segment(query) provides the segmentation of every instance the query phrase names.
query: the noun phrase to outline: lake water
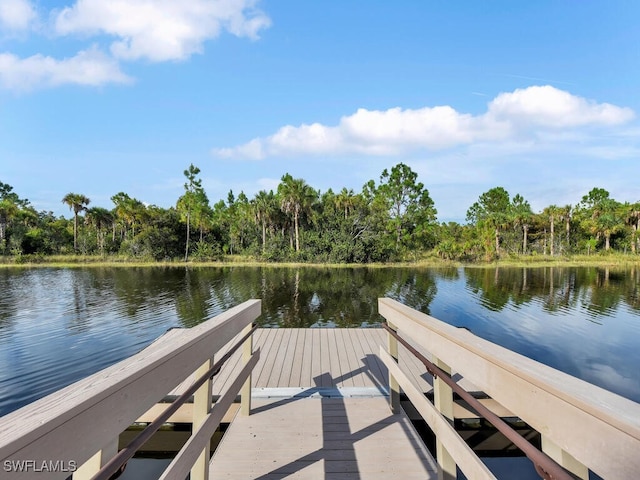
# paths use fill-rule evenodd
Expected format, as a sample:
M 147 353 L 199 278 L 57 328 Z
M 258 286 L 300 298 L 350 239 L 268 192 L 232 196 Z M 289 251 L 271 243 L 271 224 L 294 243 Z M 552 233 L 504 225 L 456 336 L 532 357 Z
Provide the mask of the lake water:
M 138 352 L 171 327 L 190 327 L 250 298 L 262 298 L 264 311 L 258 322 L 266 327 L 376 327 L 383 320 L 377 313 L 377 297 L 388 296 L 451 324 L 467 328 L 479 336 L 640 403 L 640 269 L 583 268 L 451 268 L 447 269 L 413 268 L 284 268 L 254 267 L 194 268 L 88 268 L 0 269 L 0 416 Z

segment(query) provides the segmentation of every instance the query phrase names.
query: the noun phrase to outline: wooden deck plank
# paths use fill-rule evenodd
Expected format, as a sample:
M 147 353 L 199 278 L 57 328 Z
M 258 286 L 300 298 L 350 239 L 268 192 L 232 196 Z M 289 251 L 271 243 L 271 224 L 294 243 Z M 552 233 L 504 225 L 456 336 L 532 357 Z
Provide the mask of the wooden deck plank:
M 272 378 L 274 382 L 280 385 L 284 385 L 288 384 L 293 362 L 293 358 L 295 351 L 295 340 L 292 340 L 292 336 L 295 330 L 296 329 L 286 329 L 283 335 L 283 338 L 273 367 Z
M 312 354 L 311 369 L 309 378 L 307 379 L 307 383 L 302 383 L 301 387 L 302 386 L 315 386 L 314 378 L 318 378 L 321 374 L 321 346 L 320 329 L 313 328 L 307 333 L 311 333 Z
M 282 334 L 283 332 L 278 329 L 273 329 L 273 332 L 269 332 L 269 337 L 265 346 L 264 353 L 261 352 L 261 356 L 262 370 L 256 382 L 257 387 L 268 387 L 268 379 L 270 378 L 274 361 L 282 339 Z
M 365 353 L 362 347 L 360 340 L 357 336 L 357 329 L 350 328 L 347 333 L 348 335 L 348 345 L 351 350 L 350 353 L 355 370 L 357 374 L 354 378 L 354 383 L 356 387 L 364 387 L 369 385 L 371 379 L 366 374 L 366 365 L 361 359 L 365 357 Z
M 357 362 L 351 358 L 353 350 L 348 337 L 348 329 L 340 329 L 336 336 L 336 346 L 340 354 L 340 362 L 343 372 L 341 376 L 343 379 L 343 386 L 348 388 L 356 386 L 354 377 L 358 375 L 357 368 Z
M 365 480 L 375 480 L 385 478 L 437 478 L 437 468 L 434 460 L 422 443 L 405 414 L 391 414 L 385 398 L 378 397 L 364 399 L 346 398 L 342 399 L 308 398 L 285 401 L 255 400 L 253 414 L 248 417 L 236 417 L 212 458 L 210 479 L 275 478 L 354 478 Z M 331 418 L 336 421 L 327 423 L 325 418 Z
M 388 385 L 388 371 L 385 365 L 380 360 L 377 355 L 380 345 L 386 345 L 386 331 L 379 329 L 362 329 L 362 337 L 363 347 L 367 350 L 366 359 L 370 370 L 375 377 L 376 381 L 387 387 Z
M 362 369 L 361 377 L 365 386 L 376 386 L 381 384 L 382 374 L 379 364 L 374 359 L 378 357 L 372 357 L 372 352 L 365 335 L 369 334 L 367 329 L 355 329 L 351 332 L 354 338 L 354 344 L 359 345 L 359 348 L 357 348 L 359 364 Z M 384 385 L 387 383 L 385 379 L 382 383 Z
M 299 329 L 295 329 L 295 337 L 292 334 L 292 339 L 295 338 L 295 341 L 293 356 L 291 364 L 291 372 L 286 384 L 287 386 L 291 387 L 300 386 L 300 380 L 303 368 L 303 362 L 305 351 L 305 335 L 306 329 L 297 328 Z
M 357 361 L 353 354 L 353 350 L 348 332 L 349 329 L 340 329 L 340 332 L 336 336 L 336 344 L 338 349 L 341 353 L 341 365 L 347 374 L 343 373 L 343 378 L 348 378 L 349 384 L 344 387 L 349 387 L 356 386 L 356 382 L 355 377 L 359 375 Z
M 331 386 L 344 387 L 353 386 L 353 382 L 348 378 L 348 365 L 344 356 L 344 352 L 338 347 L 337 338 L 342 332 L 336 331 L 332 335 L 326 330 L 327 335 L 326 338 L 329 355 L 329 370 L 327 371 L 327 375 L 331 380 Z
M 291 382 L 291 377 L 294 376 L 294 370 L 297 370 L 295 363 L 296 353 L 298 346 L 298 341 L 299 329 L 295 328 L 290 328 L 290 333 L 288 349 L 288 353 L 283 361 L 283 367 L 280 373 L 278 383 L 282 385 L 289 385 Z
M 320 387 L 363 388 L 386 387 L 388 381 L 386 368 L 377 356 L 379 345 L 386 345 L 386 331 L 377 328 L 329 329 L 319 328 L 303 329 L 266 328 L 257 330 L 254 334 L 254 349 L 259 347 L 262 351 L 261 358 L 253 372 L 252 379 L 252 388 L 288 388 L 292 387 L 313 388 Z M 432 389 L 423 365 L 400 345 L 400 363 L 416 386 L 426 392 Z M 229 359 L 220 372 L 214 379 L 213 390 L 214 396 L 222 393 L 229 380 L 233 378 L 242 367 L 241 356 L 239 350 Z M 170 393 L 173 395 L 181 394 L 195 379 L 192 374 Z M 222 348 L 216 358 L 220 358 L 235 342 L 231 342 Z
M 349 363 L 353 373 L 352 376 L 354 382 L 354 386 L 359 387 L 365 387 L 365 380 L 363 376 L 363 369 L 364 365 L 360 360 L 364 354 L 359 339 L 355 335 L 355 329 L 350 328 L 346 329 L 344 338 L 345 348 L 348 349 Z
M 331 377 L 331 359 L 329 355 L 329 333 L 326 328 L 321 328 L 317 330 L 320 334 L 320 364 L 318 369 L 315 369 L 315 375 L 313 376 L 314 386 L 319 387 L 331 387 L 333 383 L 333 379 Z
M 267 328 L 269 329 L 263 329 L 263 336 L 254 345 L 254 350 L 259 347 L 261 350 L 261 358 L 253 372 L 252 383 L 252 387 L 257 387 L 260 376 L 264 368 L 265 360 L 266 357 L 275 337 L 276 329 Z
M 313 330 L 309 329 L 303 329 L 304 333 L 304 342 L 303 355 L 301 363 L 300 382 L 299 380 L 298 386 L 303 386 L 311 381 L 313 346 L 311 335 L 312 335 Z
M 364 386 L 376 385 L 376 382 L 374 373 L 370 371 L 367 360 L 366 353 L 371 353 L 364 349 L 363 343 L 360 337 L 359 329 L 352 329 L 350 333 L 354 347 L 354 351 L 360 372 L 360 379 Z

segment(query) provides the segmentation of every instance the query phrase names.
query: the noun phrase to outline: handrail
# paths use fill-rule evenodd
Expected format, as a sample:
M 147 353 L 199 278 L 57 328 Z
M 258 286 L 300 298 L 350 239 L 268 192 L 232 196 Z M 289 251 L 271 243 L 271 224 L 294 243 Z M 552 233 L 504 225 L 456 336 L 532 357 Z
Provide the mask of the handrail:
M 94 458 L 97 452 L 110 450 L 122 432 L 151 407 L 163 399 L 166 394 L 208 361 L 243 330 L 252 324 L 261 312 L 261 300 L 254 299 L 233 307 L 211 319 L 191 328 L 171 330 L 137 354 L 0 418 L 0 465 L 14 464 L 37 465 L 54 463 L 60 466 L 79 466 Z M 43 476 L 32 467 L 11 473 L 11 478 L 23 480 L 37 480 Z M 52 480 L 68 478 L 69 472 L 60 470 L 47 472 L 47 477 Z
M 132 458 L 135 454 L 157 431 L 169 418 L 173 414 L 208 380 L 217 375 L 224 364 L 243 344 L 254 332 L 258 327 L 254 324 L 250 331 L 243 336 L 229 351 L 206 372 L 202 376 L 195 380 L 193 384 L 170 404 L 167 408 L 123 449 L 103 466 L 92 478 L 92 480 L 107 480 L 124 466 L 128 460 Z
M 574 478 L 551 458 L 543 452 L 537 449 L 533 445 L 499 417 L 492 412 L 453 380 L 450 375 L 428 360 L 387 324 L 383 324 L 383 328 L 397 340 L 425 366 L 427 370 L 434 378 L 438 377 L 472 407 L 476 412 L 487 420 L 530 459 L 539 475 L 543 478 L 549 480 L 570 480 Z
M 447 324 L 389 298 L 379 298 L 379 313 L 417 347 L 427 352 L 489 396 L 541 434 L 543 451 L 563 466 L 585 479 L 588 474 L 587 468 L 604 479 L 622 479 L 635 477 L 640 468 L 640 404 L 593 385 L 476 336 L 469 331 Z
M 393 376 L 416 410 L 432 430 L 439 441 L 447 447 L 447 452 L 455 463 L 469 480 L 497 480 L 495 476 L 462 438 L 449 421 L 424 394 L 421 388 L 416 387 L 401 368 L 394 357 L 386 351 L 384 347 L 380 346 L 379 356 L 388 369 L 389 374 Z M 453 474 L 446 477 L 444 468 L 439 478 L 455 478 Z
M 190 468 L 204 447 L 208 443 L 219 424 L 233 402 L 238 392 L 257 363 L 260 357 L 260 351 L 259 347 L 249 359 L 234 381 L 216 403 L 211 412 L 207 415 L 202 423 L 197 430 L 193 432 L 191 436 L 177 454 L 161 476 L 159 480 L 174 480 L 186 478 Z M 208 449 L 207 448 L 206 466 L 209 467 Z

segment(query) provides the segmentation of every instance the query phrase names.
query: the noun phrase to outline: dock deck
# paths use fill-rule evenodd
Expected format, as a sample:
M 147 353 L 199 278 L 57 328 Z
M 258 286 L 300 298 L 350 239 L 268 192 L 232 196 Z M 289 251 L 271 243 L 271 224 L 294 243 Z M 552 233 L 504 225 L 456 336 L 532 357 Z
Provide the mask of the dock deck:
M 388 370 L 377 354 L 380 346 L 386 346 L 387 334 L 382 328 L 342 328 L 338 329 L 316 328 L 311 329 L 297 328 L 270 328 L 257 330 L 254 336 L 254 348 L 260 348 L 261 356 L 252 374 L 252 393 L 253 397 L 307 395 L 317 394 L 324 396 L 369 396 L 377 394 L 388 395 Z M 424 392 L 432 391 L 431 377 L 415 357 L 405 354 L 404 347 L 400 346 L 400 365 L 410 373 L 413 383 Z M 242 367 L 240 352 L 236 352 L 227 362 L 213 382 L 213 394 L 217 395 L 224 390 Z M 173 395 L 181 393 L 194 379 L 189 378 L 170 393 Z M 221 350 L 219 356 L 224 355 L 231 343 Z
M 437 465 L 405 414 L 392 414 L 384 397 L 360 398 L 325 398 L 312 397 L 288 399 L 255 399 L 251 416 L 237 416 L 225 434 L 210 463 L 210 479 L 249 479 L 272 480 L 285 478 L 298 479 L 351 479 L 372 480 L 393 478 L 412 479 L 424 479 L 437 478 Z
M 260 479 L 301 478 L 370 479 L 393 478 L 422 479 L 437 478 L 437 464 L 419 437 L 405 413 L 391 414 L 388 402 L 388 370 L 375 353 L 388 340 L 383 329 L 278 329 L 258 329 L 254 335 L 254 348 L 261 348 L 261 357 L 253 372 L 252 381 L 253 408 L 251 416 L 236 416 L 211 459 L 211 479 Z M 224 391 L 242 366 L 239 353 L 228 361 L 213 383 L 214 394 Z M 425 371 L 412 362 L 413 381 L 426 391 L 432 389 Z
M 12 479 L 37 480 L 46 465 L 49 479 L 64 480 L 73 472 L 73 480 L 106 480 L 119 471 L 152 434 L 166 422 L 192 423 L 191 434 L 159 478 L 260 478 L 434 478 L 441 475 L 454 477 L 459 469 L 469 478 L 495 480 L 495 476 L 453 427 L 452 420 L 468 418 L 470 405 L 530 457 L 536 470 L 556 479 L 590 478 L 592 472 L 603 478 L 635 478 L 640 470 L 640 405 L 487 341 L 388 298 L 377 299 L 379 312 L 387 321 L 386 332 L 381 329 L 257 329 L 251 326 L 261 313 L 261 300 L 251 299 L 189 329 L 172 329 L 139 353 L 0 418 L 0 462 Z M 438 462 L 428 453 L 401 406 L 401 398 L 407 398 L 414 414 L 424 421 L 434 435 Z M 541 449 L 537 449 L 501 420 L 501 416 L 518 417 L 540 434 Z M 134 442 L 118 451 L 120 435 L 135 421 L 152 423 Z M 210 461 L 210 440 L 225 417 L 233 420 L 214 455 Z M 236 398 L 241 398 L 239 414 L 228 415 Z M 179 395 L 171 406 L 161 403 L 170 391 L 169 396 Z M 433 381 L 422 362 L 437 376 Z M 222 355 L 229 360 L 219 368 Z M 482 394 L 480 402 L 470 393 Z

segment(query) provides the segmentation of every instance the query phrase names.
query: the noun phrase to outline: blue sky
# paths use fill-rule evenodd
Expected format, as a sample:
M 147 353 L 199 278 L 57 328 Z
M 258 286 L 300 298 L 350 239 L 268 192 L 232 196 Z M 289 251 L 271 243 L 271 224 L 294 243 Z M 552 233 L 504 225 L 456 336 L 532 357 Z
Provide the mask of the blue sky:
M 211 202 L 226 198 L 229 189 L 252 196 L 261 189 L 274 189 L 286 172 L 323 191 L 345 187 L 360 191 L 364 183 L 401 161 L 410 166 L 429 190 L 442 220 L 464 221 L 466 210 L 483 192 L 497 185 L 524 196 L 537 212 L 549 204 L 575 204 L 593 187 L 606 188 L 618 201 L 638 201 L 639 151 L 640 3 L 629 1 L 398 1 L 313 2 L 280 0 L 0 0 L 0 180 L 39 209 L 72 216 L 60 199 L 68 192 L 87 194 L 94 206 L 113 207 L 110 197 L 121 190 L 146 203 L 170 207 L 183 192 L 185 167 L 196 164 Z

